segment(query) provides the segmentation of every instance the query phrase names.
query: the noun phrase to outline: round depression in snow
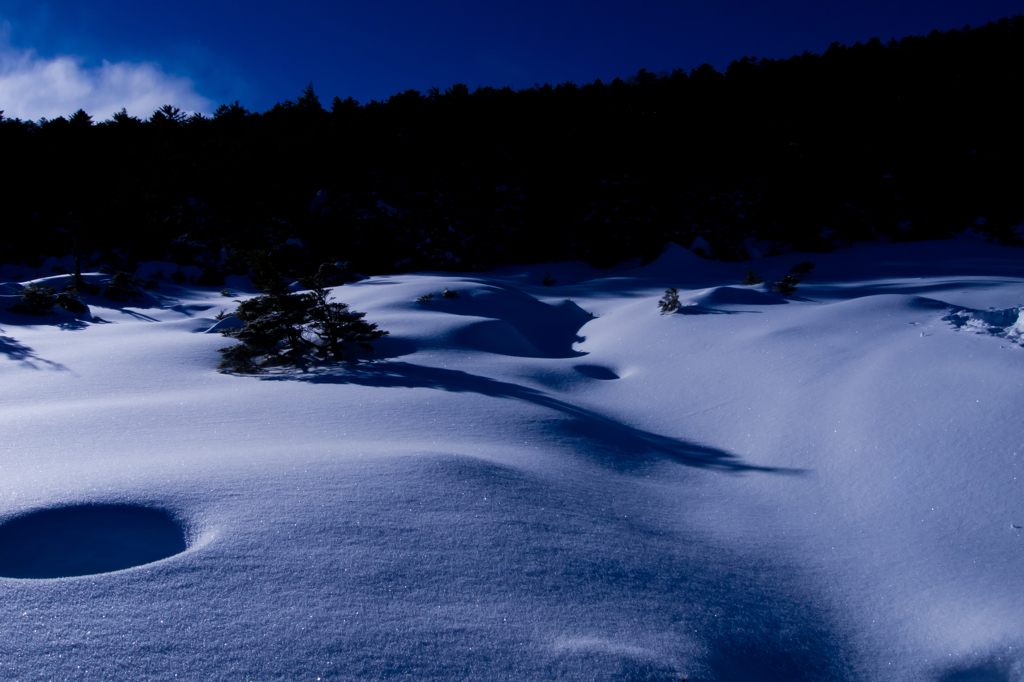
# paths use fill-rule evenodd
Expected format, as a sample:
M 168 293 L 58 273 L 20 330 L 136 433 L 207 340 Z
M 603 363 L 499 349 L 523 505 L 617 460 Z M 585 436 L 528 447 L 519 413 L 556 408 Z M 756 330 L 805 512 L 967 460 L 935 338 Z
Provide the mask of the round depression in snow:
M 182 525 L 163 510 L 126 504 L 112 505 L 85 505 L 42 510 L 12 519 L 0 525 L 0 577 L 40 579 L 90 575 L 121 570 L 149 563 L 175 555 L 187 549 Z
M 574 365 L 574 369 L 581 374 L 589 378 L 601 380 L 615 380 L 621 377 L 609 368 L 598 365 L 584 364 Z

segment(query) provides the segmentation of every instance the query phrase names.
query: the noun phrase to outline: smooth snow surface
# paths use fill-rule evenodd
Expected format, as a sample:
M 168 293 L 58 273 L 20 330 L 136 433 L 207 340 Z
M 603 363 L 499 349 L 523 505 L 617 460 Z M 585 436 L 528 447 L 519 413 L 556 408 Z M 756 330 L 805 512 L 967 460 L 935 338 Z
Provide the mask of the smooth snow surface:
M 0 679 L 673 680 L 1024 681 L 1024 321 L 1024 251 L 968 240 L 942 242 L 861 246 L 811 258 L 817 266 L 788 300 L 764 286 L 742 287 L 745 265 L 707 261 L 673 245 L 650 265 L 598 271 L 577 262 L 505 269 L 483 275 L 422 274 L 372 278 L 335 289 L 336 297 L 392 333 L 358 362 L 253 377 L 219 374 L 217 349 L 234 342 L 208 330 L 231 325 L 233 302 L 215 290 L 167 283 L 126 304 L 90 296 L 91 317 L 0 315 L 0 575 L 0 603 Z M 808 253 L 757 259 L 759 275 L 777 281 Z M 656 303 L 669 286 L 680 289 L 680 311 L 662 316 Z M 75 564 L 106 541 L 108 564 Z M 22 280 L 0 290 L 14 302 Z M 239 280 L 231 296 L 252 295 Z

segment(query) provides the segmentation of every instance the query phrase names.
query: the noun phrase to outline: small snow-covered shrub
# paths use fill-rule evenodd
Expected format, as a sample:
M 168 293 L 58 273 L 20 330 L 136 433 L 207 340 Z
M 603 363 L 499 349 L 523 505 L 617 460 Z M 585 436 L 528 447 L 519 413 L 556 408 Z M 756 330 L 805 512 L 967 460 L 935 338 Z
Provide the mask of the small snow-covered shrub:
M 316 273 L 310 281 L 302 280 L 303 285 L 312 288 L 309 284 L 327 286 L 336 286 L 359 280 L 361 276 L 351 271 L 351 264 L 347 262 L 337 261 L 333 262 L 325 262 L 320 265 Z
M 799 278 L 792 274 L 790 274 L 785 276 L 778 282 L 772 285 L 771 288 L 775 291 L 784 296 L 790 296 L 796 292 L 797 286 L 800 282 Z
M 125 272 L 115 272 L 107 283 L 107 287 L 103 294 L 107 298 L 114 301 L 125 302 L 130 298 L 142 296 L 137 287 L 139 282 Z
M 451 299 L 455 298 L 459 298 L 459 294 L 457 290 L 451 290 L 446 287 L 442 293 L 442 297 Z
M 53 313 L 52 309 L 56 303 L 56 297 L 55 290 L 51 287 L 38 285 L 33 283 L 26 286 L 19 292 L 21 296 L 21 302 L 11 307 L 11 311 L 25 314 L 41 316 Z
M 543 278 L 542 284 L 547 287 L 553 286 L 557 281 L 557 280 L 551 278 L 550 273 L 546 273 L 544 280 Z
M 67 312 L 78 314 L 87 312 L 88 308 L 73 291 L 66 290 L 57 294 L 55 298 L 55 303 Z
M 672 313 L 679 309 L 681 305 L 679 300 L 678 291 L 676 288 L 668 288 L 663 297 L 659 300 L 658 305 L 662 314 Z
M 742 283 L 744 285 L 754 285 L 762 283 L 764 280 L 756 273 L 748 267 L 746 269 L 746 275 Z
M 432 293 L 427 293 L 417 298 L 416 301 L 420 303 L 425 303 L 433 300 L 436 294 Z

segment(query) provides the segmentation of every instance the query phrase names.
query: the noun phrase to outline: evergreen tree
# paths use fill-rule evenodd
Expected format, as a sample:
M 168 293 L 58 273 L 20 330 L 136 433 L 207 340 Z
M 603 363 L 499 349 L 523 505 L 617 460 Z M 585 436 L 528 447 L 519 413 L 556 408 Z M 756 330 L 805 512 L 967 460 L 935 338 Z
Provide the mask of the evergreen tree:
M 169 104 L 162 106 L 154 112 L 150 118 L 150 122 L 158 125 L 179 126 L 186 120 L 186 114 L 180 109 Z
M 319 286 L 314 288 L 306 295 L 308 308 L 307 319 L 307 330 L 315 337 L 311 342 L 324 359 L 331 355 L 336 360 L 343 359 L 343 343 L 354 343 L 367 350 L 372 350 L 371 342 L 377 340 L 388 333 L 363 320 L 366 314 L 350 310 L 347 304 L 329 300 L 329 292 L 324 288 Z
M 353 344 L 372 350 L 371 342 L 388 334 L 364 320 L 365 314 L 351 310 L 346 304 L 329 300 L 331 295 L 325 287 L 317 285 L 309 293 L 297 294 L 278 288 L 265 295 L 251 299 L 240 304 L 234 315 L 243 321 L 243 327 L 223 332 L 242 343 L 220 349 L 223 359 L 220 368 L 243 373 L 256 373 L 266 367 L 303 364 L 313 358 L 338 361 L 344 358 L 346 344 Z
M 141 123 L 141 120 L 137 117 L 129 115 L 124 107 L 118 112 L 112 115 L 112 124 L 122 126 L 126 126 Z
M 353 114 L 360 108 L 360 103 L 350 96 L 342 100 L 336 95 L 332 102 L 331 113 L 335 116 L 344 116 Z
M 295 102 L 298 107 L 315 111 L 324 111 L 318 97 L 314 91 L 312 81 L 310 81 L 308 85 L 303 89 L 301 97 Z
M 10 310 L 19 313 L 40 316 L 51 314 L 56 303 L 56 292 L 52 287 L 42 286 L 32 283 L 20 290 L 21 302 L 11 307 Z
M 250 112 L 236 100 L 233 104 L 223 104 L 218 107 L 214 113 L 213 120 L 223 120 L 233 122 L 237 122 L 242 120 L 249 116 Z
M 662 314 L 672 313 L 679 309 L 681 306 L 679 299 L 679 293 L 677 289 L 674 287 L 667 289 L 663 297 L 659 300 L 658 305 Z
M 748 267 L 746 269 L 746 274 L 744 279 L 742 282 L 743 285 L 755 285 L 763 282 L 764 280 L 756 273 Z
M 778 282 L 771 286 L 775 291 L 786 297 L 792 296 L 796 291 L 800 281 L 798 277 L 792 274 L 788 274 Z
M 74 128 L 87 128 L 93 125 L 92 117 L 86 113 L 83 109 L 80 108 L 70 117 L 69 122 Z

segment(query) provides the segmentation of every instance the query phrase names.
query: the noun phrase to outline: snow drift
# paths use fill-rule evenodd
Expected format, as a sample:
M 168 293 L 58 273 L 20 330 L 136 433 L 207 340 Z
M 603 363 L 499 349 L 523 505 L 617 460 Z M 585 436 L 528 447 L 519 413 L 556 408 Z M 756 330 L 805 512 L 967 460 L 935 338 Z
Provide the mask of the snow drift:
M 209 332 L 228 303 L 217 290 L 168 282 L 132 301 L 89 298 L 93 321 L 0 315 L 0 593 L 4 619 L 0 676 L 8 678 L 433 679 L 1021 681 L 1024 669 L 1020 572 L 1024 551 L 1023 349 L 1019 346 L 1024 266 L 1019 249 L 972 242 L 871 245 L 821 255 L 793 298 L 742 285 L 743 265 L 706 261 L 673 247 L 650 265 L 599 271 L 572 262 L 504 269 L 485 275 L 422 274 L 372 278 L 335 289 L 335 295 L 392 334 L 358 362 L 248 377 L 217 373 L 218 349 L 231 341 Z M 75 551 L 51 552 L 79 541 L 122 543 L 104 555 L 126 559 L 104 569 L 69 569 Z M 765 279 L 779 279 L 807 254 L 786 254 L 757 261 Z M 694 314 L 660 315 L 656 302 L 670 286 Z M 32 542 L 50 543 L 49 569 L 29 568 Z M 165 537 L 140 519 L 151 510 L 163 516 Z M 460 297 L 417 300 L 448 287 Z M 130 537 L 141 540 L 146 557 L 124 547 Z

